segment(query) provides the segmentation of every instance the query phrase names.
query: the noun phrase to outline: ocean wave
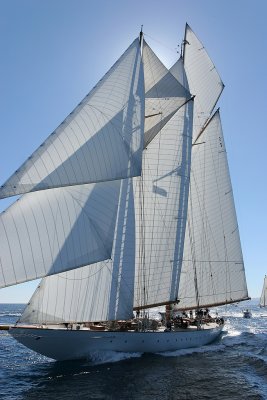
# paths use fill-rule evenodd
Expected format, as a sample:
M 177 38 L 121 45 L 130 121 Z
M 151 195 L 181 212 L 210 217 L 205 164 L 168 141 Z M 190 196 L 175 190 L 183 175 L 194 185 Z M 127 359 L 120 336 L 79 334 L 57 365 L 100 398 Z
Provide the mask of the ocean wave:
M 23 314 L 19 313 L 13 313 L 7 312 L 3 312 L 1 313 L 0 314 L 0 318 L 3 317 L 19 317 Z

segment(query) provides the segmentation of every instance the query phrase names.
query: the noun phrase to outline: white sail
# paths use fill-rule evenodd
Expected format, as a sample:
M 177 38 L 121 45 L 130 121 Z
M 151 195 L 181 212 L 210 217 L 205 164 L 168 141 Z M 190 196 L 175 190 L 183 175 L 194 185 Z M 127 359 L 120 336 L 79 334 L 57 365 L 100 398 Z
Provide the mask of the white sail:
M 173 75 L 162 63 L 145 41 L 143 43 L 143 51 L 142 55 L 144 67 L 145 95 L 145 130 L 144 147 L 146 147 L 157 134 L 177 111 L 181 107 L 191 98 L 189 90 L 180 83 Z
M 184 44 L 184 53 L 183 57 L 184 61 L 184 65 L 186 73 L 191 94 L 196 96 L 195 98 L 194 111 L 194 117 L 193 140 L 197 137 L 203 127 L 209 118 L 219 98 L 224 86 L 216 69 L 205 48 L 188 25 L 186 25 Z M 177 67 L 173 67 L 174 71 Z M 178 61 L 179 64 L 182 61 Z
M 26 323 L 40 323 L 102 321 L 110 320 L 127 319 L 132 317 L 133 305 L 134 287 L 135 243 L 134 236 L 135 226 L 132 179 L 121 181 L 119 204 L 119 210 L 117 217 L 112 254 L 109 260 L 44 278 L 32 297 L 20 320 Z
M 93 90 L 45 143 L 7 182 L 0 191 L 2 197 L 31 191 L 0 215 L 0 287 L 44 276 L 19 321 L 36 324 L 65 322 L 110 321 L 131 318 L 133 310 L 179 301 L 179 309 L 187 309 L 224 304 L 248 298 L 243 260 L 219 112 L 210 116 L 223 88 L 219 75 L 201 43 L 187 25 L 186 30 L 184 56 L 168 71 L 144 40 L 142 57 L 137 39 Z M 196 95 L 194 104 L 192 95 Z
M 267 305 L 267 274 L 264 279 L 264 282 L 262 291 L 260 299 L 260 306 L 262 307 L 266 307 Z
M 140 175 L 143 145 L 144 113 L 144 82 L 139 41 L 137 38 L 122 56 L 97 85 L 84 99 L 64 121 L 30 157 L 5 183 L 0 189 L 0 198 L 51 188 L 105 181 Z
M 187 78 L 185 71 L 183 58 L 181 56 L 176 63 L 171 67 L 170 71 L 175 78 L 189 91 L 189 86 Z
M 137 245 L 136 256 L 135 299 L 135 307 L 146 307 L 165 303 L 169 301 L 174 301 L 177 297 L 186 222 L 190 164 L 191 158 L 191 151 L 193 107 L 194 102 L 190 101 L 174 115 L 162 130 L 149 145 L 143 156 L 143 169 L 141 178 L 134 178 L 135 184 L 136 241 Z
M 0 287 L 3 287 L 57 273 L 110 258 L 112 249 L 120 186 L 119 180 L 111 182 L 62 188 L 26 194 L 0 215 Z
M 186 213 L 191 144 L 193 102 L 187 104 L 176 112 L 190 97 L 189 93 L 167 70 L 148 46 L 144 42 L 144 66 L 146 91 L 154 96 L 146 98 L 146 110 L 152 99 L 156 107 L 165 115 L 160 124 L 149 125 L 149 131 L 153 133 L 146 142 L 147 149 L 142 156 L 146 165 L 145 182 L 149 189 L 146 195 L 146 202 L 153 202 L 154 214 L 148 213 L 144 222 L 151 229 L 154 217 L 154 227 L 147 238 L 147 245 L 150 250 L 150 260 L 146 268 L 158 270 L 154 280 L 154 290 L 149 289 L 147 300 L 157 302 L 177 298 L 178 279 L 185 226 L 185 217 Z M 112 256 L 110 260 L 45 278 L 41 282 L 24 313 L 21 321 L 29 323 L 113 320 L 131 317 L 134 305 L 140 304 L 139 290 L 137 286 L 140 281 L 140 266 L 137 261 L 135 278 L 135 252 L 138 259 L 140 252 L 138 238 L 135 242 L 135 223 L 138 219 L 139 194 L 138 189 L 138 179 L 135 183 L 135 206 L 134 202 L 131 181 L 126 180 L 122 185 L 117 224 Z M 157 298 L 156 294 L 163 275 L 164 277 L 164 289 Z M 154 137 L 175 112 L 176 114 L 156 138 Z M 157 269 L 154 260 L 161 251 L 160 264 Z M 164 256 L 172 260 L 165 271 Z M 164 91 L 161 80 L 168 84 Z M 152 247 L 151 233 L 155 241 Z M 155 216 L 157 211 L 161 211 L 159 217 Z M 167 165 L 166 156 L 170 159 Z M 139 225 L 136 229 L 138 237 Z M 134 278 L 135 280 L 135 292 L 134 296 Z M 163 149 L 162 155 L 158 154 Z M 96 284 L 99 290 L 95 289 Z
M 188 212 L 182 270 L 179 291 L 179 309 L 185 309 L 224 304 L 248 298 L 241 247 L 230 178 L 219 112 L 217 111 L 212 118 L 203 133 L 193 145 Z

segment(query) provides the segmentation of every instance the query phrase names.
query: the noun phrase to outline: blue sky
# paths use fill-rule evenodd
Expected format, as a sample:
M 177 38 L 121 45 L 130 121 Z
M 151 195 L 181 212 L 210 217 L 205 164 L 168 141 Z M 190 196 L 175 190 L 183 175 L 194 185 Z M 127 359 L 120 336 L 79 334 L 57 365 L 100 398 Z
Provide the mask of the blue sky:
M 215 64 L 226 86 L 219 103 L 225 138 L 239 224 L 249 292 L 252 297 L 259 297 L 267 267 L 265 250 L 267 245 L 267 219 L 266 215 L 267 193 L 266 185 L 267 157 L 266 107 L 267 79 L 266 67 L 267 61 L 267 2 L 263 0 L 236 0 L 232 1 L 200 0 L 115 0 L 111 1 L 97 0 L 0 0 L 0 49 L 1 53 L 0 74 L 0 91 L 1 138 L 0 153 L 0 183 L 1 185 L 62 121 L 99 80 L 139 33 L 142 23 L 147 42 L 169 68 L 177 59 L 177 46 L 181 43 L 185 22 L 189 24 L 204 44 Z M 0 290 L 0 302 L 27 302 L 36 286 L 36 282 Z M 4 210 L 11 200 L 0 200 L 0 210 Z

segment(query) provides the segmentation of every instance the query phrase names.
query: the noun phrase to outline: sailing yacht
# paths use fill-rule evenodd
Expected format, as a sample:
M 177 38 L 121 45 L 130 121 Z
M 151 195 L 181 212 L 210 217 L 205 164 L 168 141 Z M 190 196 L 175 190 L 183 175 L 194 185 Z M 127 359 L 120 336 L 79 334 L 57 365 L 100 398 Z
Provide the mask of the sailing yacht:
M 267 275 L 265 275 L 263 286 L 263 287 L 260 299 L 260 307 L 267 307 Z
M 57 360 L 87 358 L 92 353 L 106 351 L 139 352 L 160 352 L 200 346 L 210 343 L 218 337 L 224 325 L 222 319 L 203 316 L 200 309 L 247 300 L 248 296 L 241 246 L 219 110 L 215 107 L 224 87 L 220 77 L 206 50 L 190 27 L 186 25 L 181 57 L 171 69 L 167 69 L 147 43 L 142 32 L 100 81 L 48 138 L 0 188 L 0 198 L 20 195 L 19 199 L 0 215 L 0 288 L 40 278 L 42 279 L 18 322 L 9 328 L 9 333 L 21 343 L 37 352 Z M 195 317 L 175 319 L 171 312 L 174 304 L 180 311 L 194 310 Z M 155 317 L 155 310 L 166 305 L 166 325 Z

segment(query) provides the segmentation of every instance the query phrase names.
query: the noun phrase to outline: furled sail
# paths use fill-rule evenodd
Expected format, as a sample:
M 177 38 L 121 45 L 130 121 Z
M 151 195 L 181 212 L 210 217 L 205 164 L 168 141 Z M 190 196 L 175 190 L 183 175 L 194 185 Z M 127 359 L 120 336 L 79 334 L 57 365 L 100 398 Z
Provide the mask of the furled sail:
M 120 181 L 119 210 L 117 215 L 113 249 L 111 259 L 66 272 L 44 278 L 32 297 L 20 320 L 25 323 L 37 323 L 80 322 L 125 319 L 132 317 L 134 288 L 135 242 L 134 237 L 135 225 L 133 192 L 132 179 Z
M 184 66 L 191 94 L 196 96 L 194 106 L 194 118 L 193 139 L 195 139 L 201 131 L 203 127 L 208 120 L 219 98 L 224 86 L 218 73 L 213 63 L 203 45 L 199 40 L 191 29 L 187 23 L 185 31 L 184 46 L 184 54 L 183 56 Z M 174 65 L 171 70 L 174 74 L 179 67 Z M 179 59 L 177 63 L 182 62 Z
M 193 110 L 193 101 L 190 101 L 175 114 L 161 131 L 148 146 L 143 155 L 143 162 L 142 177 L 134 178 L 135 186 L 136 242 L 135 308 L 144 308 L 175 301 L 178 295 L 178 285 L 182 260 L 184 237 L 186 222 L 191 154 Z
M 177 111 L 181 107 L 191 98 L 189 90 L 180 83 L 173 75 L 162 63 L 145 41 L 143 43 L 143 51 L 142 56 L 144 68 L 145 94 L 145 130 L 144 147 L 146 147 Z
M 248 296 L 244 270 L 244 266 L 231 184 L 219 112 L 218 110 L 213 116 L 202 134 L 193 145 L 187 222 L 183 260 L 179 291 L 179 309 L 185 309 L 224 304 L 246 299 Z
M 86 265 L 110 258 L 112 249 L 120 188 L 120 181 L 112 181 L 103 183 L 68 187 L 26 194 L 0 215 L 0 288 L 27 281 Z
M 0 187 L 0 198 L 51 188 L 99 182 L 140 175 L 141 167 L 143 144 L 144 114 L 144 81 L 139 42 L 137 38 L 132 44 L 96 86 L 63 122 L 11 177 Z
M 265 276 L 264 281 L 263 287 L 260 299 L 260 306 L 262 307 L 266 307 L 267 305 L 267 276 Z

